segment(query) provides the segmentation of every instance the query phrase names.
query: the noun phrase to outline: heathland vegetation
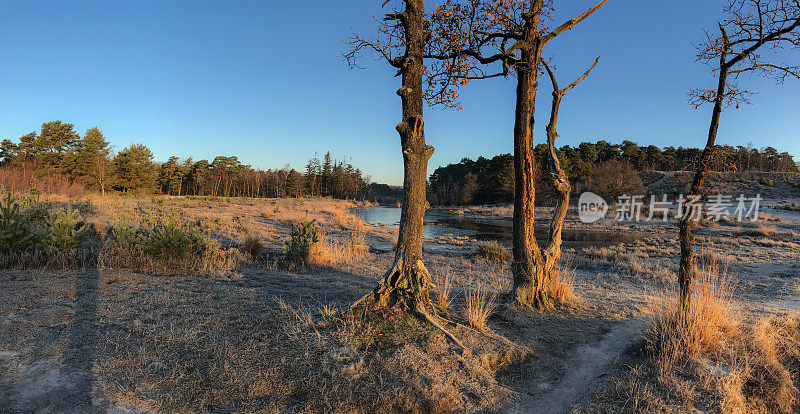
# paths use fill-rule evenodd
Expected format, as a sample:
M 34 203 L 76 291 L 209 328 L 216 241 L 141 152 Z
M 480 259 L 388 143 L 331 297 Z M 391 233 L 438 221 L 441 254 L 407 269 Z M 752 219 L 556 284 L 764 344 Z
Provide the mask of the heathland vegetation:
M 599 58 L 571 83 L 559 86 L 553 64 L 544 54 L 551 41 L 592 16 L 608 1 L 602 0 L 569 20 L 555 21 L 561 3 L 538 0 L 445 0 L 426 13 L 424 0 L 397 0 L 371 36 L 352 35 L 343 56 L 352 67 L 365 52 L 377 58 L 401 78 L 398 132 L 405 171 L 398 219 L 366 224 L 367 180 L 349 162 L 312 158 L 304 170 L 255 170 L 231 156 L 196 162 L 174 158 L 158 164 L 144 145 L 132 145 L 113 155 L 100 129 L 92 128 L 82 138 L 70 123 L 45 122 L 39 132 L 2 142 L 0 229 L 0 409 L 5 412 L 501 412 L 663 412 L 796 413 L 800 383 L 800 286 L 798 276 L 800 218 L 787 200 L 800 200 L 797 166 L 790 156 L 773 149 L 719 147 L 715 142 L 724 104 L 741 104 L 746 94 L 729 80 L 747 72 L 800 78 L 797 67 L 779 61 L 780 54 L 758 52 L 800 47 L 800 2 L 796 0 L 731 0 L 717 29 L 698 44 L 698 59 L 713 67 L 717 88 L 691 90 L 692 104 L 713 103 L 706 146 L 701 150 L 642 148 L 627 140 L 617 147 L 605 142 L 557 148 L 559 109 L 568 92 L 590 78 Z M 434 148 L 425 142 L 424 104 L 459 108 L 458 90 L 473 80 L 509 76 L 516 87 L 512 155 L 464 162 L 435 171 L 429 195 L 427 170 Z M 615 220 L 613 212 L 592 223 L 583 222 L 570 196 L 584 184 L 606 195 L 647 185 L 678 190 L 696 198 L 745 183 L 728 179 L 757 170 L 782 176 L 779 184 L 760 174 L 758 188 L 781 187 L 765 194 L 765 210 L 747 220 L 728 214 L 714 221 L 709 207 L 646 224 Z M 552 89 L 545 144 L 534 146 L 535 97 L 545 72 Z M 436 209 L 436 227 L 425 214 L 434 195 L 444 205 L 513 200 L 513 205 Z M 395 190 L 377 186 L 383 195 Z

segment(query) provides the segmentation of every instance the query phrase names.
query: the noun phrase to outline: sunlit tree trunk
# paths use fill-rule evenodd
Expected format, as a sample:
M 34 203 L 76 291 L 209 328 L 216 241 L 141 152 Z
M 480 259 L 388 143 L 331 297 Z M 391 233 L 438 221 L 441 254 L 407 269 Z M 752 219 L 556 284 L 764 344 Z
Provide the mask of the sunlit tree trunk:
M 426 312 L 431 306 L 429 297 L 430 283 L 430 276 L 423 263 L 422 253 L 423 247 L 423 220 L 427 208 L 426 193 L 427 166 L 434 149 L 425 142 L 423 115 L 423 50 L 425 42 L 424 15 L 423 0 L 407 0 L 405 10 L 397 17 L 405 27 L 406 44 L 405 53 L 401 61 L 402 86 L 397 92 L 402 102 L 402 119 L 395 129 L 399 133 L 404 163 L 404 192 L 398 239 L 394 263 L 377 287 L 354 306 L 365 304 L 381 306 L 396 306 L 413 311 Z

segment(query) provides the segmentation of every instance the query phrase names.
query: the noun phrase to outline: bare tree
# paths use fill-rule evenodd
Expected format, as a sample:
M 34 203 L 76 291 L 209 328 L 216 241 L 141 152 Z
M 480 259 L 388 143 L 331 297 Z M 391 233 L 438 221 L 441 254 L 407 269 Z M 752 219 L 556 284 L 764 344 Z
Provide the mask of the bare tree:
M 538 247 L 534 234 L 534 203 L 535 197 L 534 176 L 533 135 L 536 94 L 544 47 L 558 35 L 570 29 L 600 8 L 608 0 L 602 0 L 581 14 L 550 30 L 546 26 L 553 10 L 552 2 L 543 0 L 447 0 L 437 8 L 431 17 L 433 35 L 426 56 L 436 62 L 429 70 L 428 87 L 441 91 L 434 98 L 449 100 L 457 98 L 457 89 L 471 80 L 513 75 L 517 77 L 514 138 L 515 196 L 513 230 L 513 259 L 512 270 L 514 282 L 512 297 L 515 303 L 548 311 L 553 306 L 546 289 L 553 266 L 560 256 L 560 231 L 563 220 L 559 209 L 566 209 L 566 203 L 560 203 L 552 222 L 550 242 L 544 252 Z M 563 197 L 563 191 L 569 192 L 568 181 L 561 179 L 557 161 L 550 161 L 554 183 Z M 499 66 L 495 71 L 486 69 Z M 554 103 L 557 110 L 559 99 Z
M 351 48 L 345 56 L 351 66 L 355 66 L 357 57 L 364 51 L 369 51 L 398 70 L 397 76 L 402 76 L 402 87 L 397 91 L 402 103 L 402 121 L 395 127 L 399 134 L 404 162 L 404 191 L 398 239 L 394 263 L 371 293 L 356 302 L 352 307 L 396 307 L 410 312 L 427 320 L 441 330 L 462 349 L 461 344 L 438 324 L 430 314 L 432 307 L 430 299 L 431 277 L 423 262 L 423 219 L 427 207 L 426 194 L 427 164 L 435 148 L 425 143 L 423 115 L 423 105 L 426 97 L 423 82 L 425 68 L 423 64 L 425 43 L 431 34 L 426 28 L 423 0 L 403 0 L 404 9 L 386 15 L 378 24 L 378 36 L 374 39 L 366 39 L 354 34 L 348 42 Z M 384 6 L 390 1 L 386 0 Z
M 741 103 L 747 103 L 748 91 L 739 88 L 734 81 L 742 74 L 774 75 L 781 84 L 787 77 L 800 78 L 800 67 L 798 63 L 780 62 L 775 61 L 786 48 L 791 49 L 787 55 L 792 57 L 792 51 L 800 50 L 800 0 L 732 0 L 725 6 L 725 19 L 718 23 L 719 35 L 713 36 L 707 32 L 704 40 L 698 46 L 698 60 L 709 63 L 718 79 L 717 89 L 696 89 L 689 91 L 690 103 L 696 107 L 706 103 L 713 103 L 707 141 L 690 188 L 690 195 L 700 195 L 703 183 L 716 146 L 716 139 L 723 106 L 734 104 L 737 108 Z M 684 214 L 679 224 L 680 228 L 681 256 L 679 272 L 680 298 L 683 310 L 688 313 L 691 306 L 691 296 L 694 271 L 694 259 L 692 227 L 692 214 Z M 762 48 L 773 52 L 767 56 L 761 53 Z

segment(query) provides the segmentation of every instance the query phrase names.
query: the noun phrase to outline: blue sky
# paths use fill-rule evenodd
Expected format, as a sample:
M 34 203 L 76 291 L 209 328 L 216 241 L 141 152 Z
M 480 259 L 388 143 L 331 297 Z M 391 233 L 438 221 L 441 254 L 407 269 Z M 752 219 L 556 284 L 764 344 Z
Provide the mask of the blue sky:
M 258 168 L 302 167 L 315 152 L 332 151 L 337 158 L 346 155 L 375 181 L 402 184 L 402 159 L 394 126 L 399 120 L 398 78 L 393 78 L 394 71 L 378 61 L 362 60 L 363 69 L 349 70 L 340 57 L 345 46 L 339 41 L 352 29 L 367 34 L 373 29 L 372 16 L 381 14 L 380 0 L 242 1 L 0 1 L 0 138 L 16 138 L 53 119 L 74 123 L 80 132 L 97 124 L 118 150 L 134 142 L 150 146 L 159 162 L 173 155 L 198 159 L 232 154 Z M 550 43 L 546 52 L 558 66 L 558 75 L 564 85 L 582 72 L 598 54 L 602 59 L 590 77 L 565 97 L 559 119 L 560 144 L 575 144 L 585 140 L 634 140 L 643 145 L 703 146 L 711 108 L 693 109 L 686 99 L 687 88 L 716 86 L 707 66 L 694 60 L 694 42 L 701 38 L 703 28 L 713 28 L 721 13 L 720 1 L 611 0 L 592 17 Z M 513 151 L 514 78 L 475 82 L 462 92 L 464 110 L 426 109 L 426 138 L 436 149 L 429 170 L 467 157 L 490 156 Z M 748 106 L 723 112 L 719 143 L 738 145 L 772 146 L 800 157 L 800 82 L 790 80 L 777 87 L 772 79 L 744 78 L 741 85 L 759 92 Z M 537 116 L 537 136 L 541 141 L 549 107 L 549 83 L 542 79 Z M 558 20 L 580 12 L 590 1 L 559 2 Z

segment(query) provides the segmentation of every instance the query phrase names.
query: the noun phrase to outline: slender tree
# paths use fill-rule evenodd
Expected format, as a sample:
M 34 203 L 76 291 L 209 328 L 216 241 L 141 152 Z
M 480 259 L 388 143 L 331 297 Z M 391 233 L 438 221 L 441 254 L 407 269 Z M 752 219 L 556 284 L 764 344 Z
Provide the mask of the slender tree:
M 696 108 L 705 103 L 713 103 L 706 145 L 701 155 L 690 190 L 690 195 L 700 195 L 716 145 L 717 134 L 723 107 L 732 104 L 737 107 L 742 103 L 746 103 L 749 92 L 738 87 L 734 82 L 742 74 L 774 75 L 781 84 L 786 78 L 800 78 L 800 62 L 789 63 L 776 61 L 782 53 L 796 58 L 800 49 L 800 0 L 731 0 L 725 8 L 725 18 L 718 23 L 719 35 L 713 36 L 707 32 L 704 40 L 698 46 L 698 59 L 711 65 L 718 79 L 716 89 L 697 89 L 689 91 L 690 101 Z M 679 223 L 679 235 L 681 246 L 681 257 L 679 271 L 680 299 L 684 312 L 690 312 L 693 276 L 695 272 L 692 227 L 692 214 L 684 214 Z M 769 53 L 761 53 L 761 49 L 769 49 Z
M 457 96 L 457 89 L 470 80 L 515 75 L 517 80 L 514 134 L 514 184 L 513 259 L 512 270 L 514 282 L 512 297 L 515 302 L 523 306 L 547 310 L 552 308 L 552 300 L 548 297 L 546 287 L 549 281 L 551 266 L 538 247 L 534 234 L 534 202 L 535 198 L 534 175 L 535 166 L 533 136 L 536 92 L 544 47 L 558 35 L 570 29 L 600 8 L 608 0 L 602 0 L 581 14 L 550 30 L 545 25 L 553 10 L 552 2 L 543 0 L 447 0 L 437 8 L 431 18 L 433 35 L 426 57 L 438 62 L 431 67 L 430 85 L 445 91 L 437 97 L 446 100 Z M 491 65 L 501 65 L 496 72 L 485 69 Z
M 83 179 L 101 192 L 101 195 L 105 195 L 105 191 L 107 184 L 110 167 L 110 155 L 111 151 L 110 144 L 105 138 L 99 128 L 95 127 L 88 130 L 84 136 L 82 149 L 80 166 L 84 169 L 85 173 Z

